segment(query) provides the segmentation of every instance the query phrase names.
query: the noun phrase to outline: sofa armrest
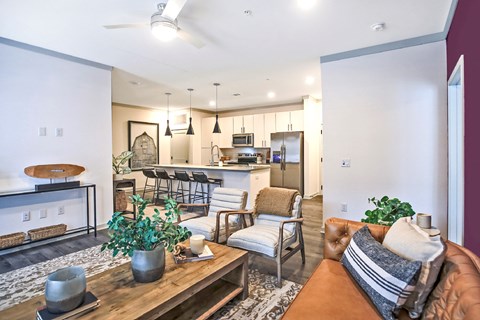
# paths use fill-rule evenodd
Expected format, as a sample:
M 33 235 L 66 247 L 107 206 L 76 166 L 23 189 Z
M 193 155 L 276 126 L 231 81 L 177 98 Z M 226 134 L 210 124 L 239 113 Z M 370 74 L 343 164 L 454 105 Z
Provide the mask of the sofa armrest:
M 372 235 L 377 241 L 382 242 L 389 228 L 388 226 L 384 226 L 365 223 L 338 218 L 329 218 L 325 223 L 324 259 L 340 260 L 352 237 L 355 232 L 367 224 Z

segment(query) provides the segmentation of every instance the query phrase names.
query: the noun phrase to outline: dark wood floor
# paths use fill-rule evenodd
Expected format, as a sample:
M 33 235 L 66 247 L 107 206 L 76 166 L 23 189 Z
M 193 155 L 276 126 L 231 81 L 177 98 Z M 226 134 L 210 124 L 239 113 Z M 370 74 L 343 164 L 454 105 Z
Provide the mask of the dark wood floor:
M 294 255 L 283 265 L 283 278 L 294 282 L 304 284 L 323 257 L 323 243 L 324 237 L 321 231 L 323 215 L 322 204 L 322 197 L 318 196 L 310 200 L 303 200 L 303 215 L 305 220 L 303 229 L 306 251 L 306 262 L 304 266 L 301 262 L 300 252 Z M 75 237 L 58 241 L 44 245 L 0 256 L 0 273 L 4 273 L 75 252 L 101 244 L 108 240 L 107 234 L 107 230 L 100 230 L 96 239 L 92 234 Z M 276 262 L 257 255 L 250 255 L 249 268 L 255 268 L 266 274 L 276 275 Z

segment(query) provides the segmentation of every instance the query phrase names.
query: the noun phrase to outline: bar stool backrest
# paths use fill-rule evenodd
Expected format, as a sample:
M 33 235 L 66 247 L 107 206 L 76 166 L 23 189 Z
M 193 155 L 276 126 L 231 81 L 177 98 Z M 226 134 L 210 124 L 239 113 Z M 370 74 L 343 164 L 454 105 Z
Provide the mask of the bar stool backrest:
M 187 172 L 185 171 L 179 171 L 175 170 L 175 177 L 179 180 L 189 182 L 190 180 L 190 178 Z
M 166 171 L 167 170 L 161 169 L 156 168 L 155 171 L 158 178 L 163 179 L 171 179 L 171 178 Z
M 216 217 L 218 211 L 223 210 L 245 210 L 246 202 L 247 202 L 248 192 L 244 190 L 231 188 L 217 187 L 213 191 L 209 208 L 208 217 Z M 231 223 L 238 223 L 239 215 L 233 215 L 228 218 Z
M 194 181 L 201 183 L 209 183 L 208 178 L 204 172 L 192 172 L 192 174 Z
M 157 177 L 155 173 L 155 170 L 152 168 L 145 168 L 143 169 L 142 170 L 143 174 L 148 178 L 156 179 Z

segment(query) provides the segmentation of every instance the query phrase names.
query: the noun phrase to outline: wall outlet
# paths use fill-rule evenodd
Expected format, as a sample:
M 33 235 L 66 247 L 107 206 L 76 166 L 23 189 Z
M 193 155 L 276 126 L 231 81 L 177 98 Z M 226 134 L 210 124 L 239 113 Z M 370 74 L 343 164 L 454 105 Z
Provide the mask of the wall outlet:
M 29 211 L 25 211 L 23 212 L 22 213 L 22 222 L 25 222 L 30 220 L 30 213 Z
M 347 212 L 348 210 L 348 208 L 347 203 L 341 203 L 341 212 Z
M 65 213 L 65 209 L 64 206 L 59 206 L 58 209 L 58 215 L 63 215 Z
M 62 137 L 63 135 L 63 128 L 55 128 L 55 136 L 58 137 Z
M 42 219 L 47 217 L 47 210 L 45 209 L 40 209 L 39 214 L 39 218 Z
M 47 134 L 47 128 L 45 127 L 39 127 L 38 130 L 38 135 L 41 136 L 46 136 Z

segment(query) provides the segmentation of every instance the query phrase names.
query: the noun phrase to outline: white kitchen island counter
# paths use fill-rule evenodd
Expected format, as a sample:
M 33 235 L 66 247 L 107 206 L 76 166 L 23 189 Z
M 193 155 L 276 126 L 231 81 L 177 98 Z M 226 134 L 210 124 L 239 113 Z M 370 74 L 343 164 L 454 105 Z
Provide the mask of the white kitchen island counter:
M 221 167 L 219 166 L 198 165 L 182 164 L 157 164 L 153 166 L 164 169 L 170 174 L 173 175 L 175 170 L 186 170 L 190 176 L 192 171 L 200 171 L 205 173 L 210 178 L 216 178 L 223 179 L 223 187 L 230 188 L 235 188 L 245 190 L 248 192 L 247 209 L 251 209 L 257 194 L 262 188 L 270 186 L 270 165 L 252 165 L 248 166 L 244 165 L 225 165 Z M 192 193 L 194 190 L 195 183 L 192 183 Z

